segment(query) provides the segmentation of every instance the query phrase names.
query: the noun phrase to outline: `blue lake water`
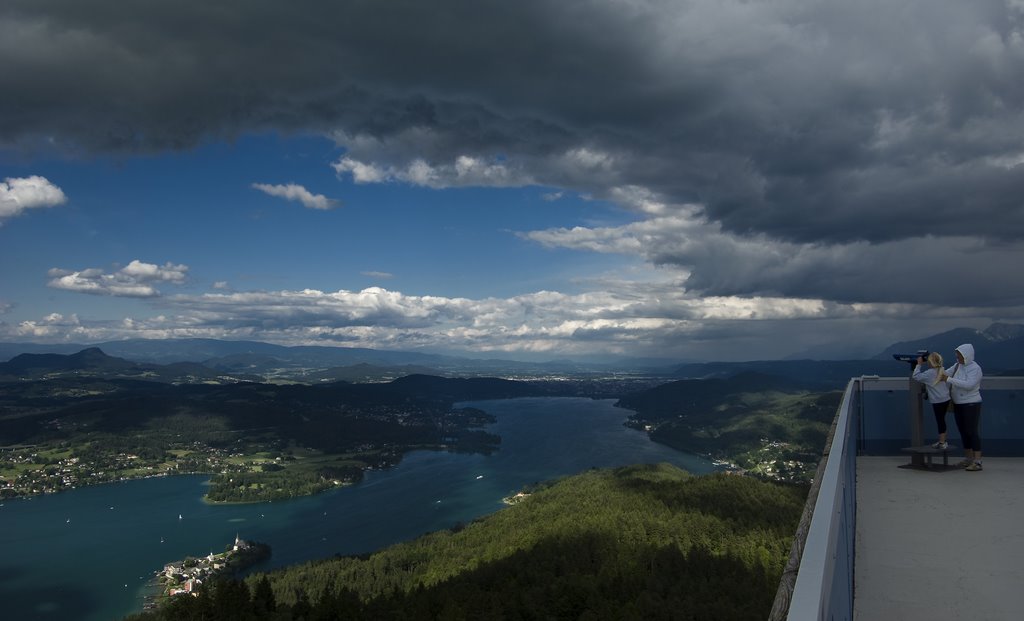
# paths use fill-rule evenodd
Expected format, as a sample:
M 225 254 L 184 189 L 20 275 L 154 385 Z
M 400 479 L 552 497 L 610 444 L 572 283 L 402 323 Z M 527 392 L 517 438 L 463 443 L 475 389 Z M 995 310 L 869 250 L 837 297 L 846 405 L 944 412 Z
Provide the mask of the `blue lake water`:
M 589 468 L 665 461 L 702 475 L 715 469 L 709 461 L 655 444 L 645 434 L 622 426 L 629 411 L 613 407 L 611 400 L 530 398 L 464 403 L 490 412 L 499 420 L 487 430 L 502 436 L 501 449 L 489 456 L 423 451 L 408 454 L 395 469 L 368 472 L 361 484 L 291 501 L 240 505 L 209 505 L 202 501 L 208 476 L 163 477 L 89 487 L 31 499 L 9 500 L 0 505 L 0 608 L 5 619 L 110 621 L 139 610 L 151 575 L 167 562 L 222 551 L 237 536 L 270 544 L 274 556 L 256 569 L 266 569 L 332 555 L 367 552 L 502 509 L 502 498 L 531 483 L 580 472 Z

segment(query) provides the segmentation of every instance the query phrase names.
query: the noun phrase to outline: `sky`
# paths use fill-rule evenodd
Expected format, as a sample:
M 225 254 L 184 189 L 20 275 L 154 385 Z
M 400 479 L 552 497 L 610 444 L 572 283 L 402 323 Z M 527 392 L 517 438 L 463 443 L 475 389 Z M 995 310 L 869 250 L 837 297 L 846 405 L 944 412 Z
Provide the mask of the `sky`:
M 619 355 L 687 360 L 734 360 L 871 355 L 891 344 L 953 329 L 1024 320 L 1024 0 L 503 0 L 309 0 L 287 3 L 269 0 L 3 0 L 0 11 L 0 342 L 89 343 L 132 338 L 210 338 L 448 353 L 511 359 L 556 359 Z

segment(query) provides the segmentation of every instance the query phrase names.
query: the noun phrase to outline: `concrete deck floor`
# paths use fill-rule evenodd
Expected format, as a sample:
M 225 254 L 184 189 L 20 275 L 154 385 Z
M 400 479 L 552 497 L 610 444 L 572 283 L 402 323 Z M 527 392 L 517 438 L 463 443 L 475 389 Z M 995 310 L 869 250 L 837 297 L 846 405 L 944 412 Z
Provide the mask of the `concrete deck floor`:
M 857 516 L 855 562 L 854 620 L 862 621 L 1016 621 L 1024 619 L 1024 458 L 985 458 L 983 472 L 949 471 L 941 472 L 899 468 L 911 462 L 908 457 L 858 457 L 857 462 Z M 950 454 L 951 464 L 961 459 Z

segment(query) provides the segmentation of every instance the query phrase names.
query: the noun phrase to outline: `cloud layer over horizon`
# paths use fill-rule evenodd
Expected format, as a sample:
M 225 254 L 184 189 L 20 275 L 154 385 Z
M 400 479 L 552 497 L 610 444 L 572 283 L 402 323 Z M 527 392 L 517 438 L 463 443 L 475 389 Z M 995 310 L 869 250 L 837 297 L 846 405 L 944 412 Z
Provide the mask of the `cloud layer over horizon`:
M 656 345 L 660 333 L 684 340 L 715 331 L 714 299 L 759 318 L 765 331 L 784 333 L 773 321 L 896 320 L 899 312 L 960 318 L 966 323 L 1020 318 L 1024 295 L 1012 266 L 1024 265 L 1024 6 L 1022 0 L 920 0 L 843 3 L 826 0 L 567 0 L 563 2 L 473 0 L 310 3 L 302 9 L 269 0 L 157 3 L 90 2 L 88 11 L 72 0 L 9 0 L 0 7 L 0 73 L 12 97 L 0 98 L 0 148 L 22 153 L 131 157 L 268 132 L 327 135 L 344 153 L 323 165 L 356 185 L 399 184 L 427 189 L 540 187 L 554 206 L 565 192 L 627 211 L 632 222 L 516 230 L 519 238 L 548 248 L 631 258 L 655 270 L 657 287 L 594 288 L 594 309 L 536 325 L 511 309 L 550 292 L 535 291 L 499 300 L 419 296 L 398 292 L 322 293 L 313 305 L 301 289 L 160 297 L 160 302 L 189 317 L 240 316 L 239 335 L 248 316 L 284 340 L 290 328 L 269 324 L 287 317 L 305 341 L 324 335 L 401 346 L 451 339 L 452 347 L 587 348 L 598 338 L 614 349 L 621 330 Z M 54 289 L 156 299 L 159 278 L 71 266 L 50 276 Z M 250 187 L 321 212 L 340 201 L 290 183 L 254 183 Z M 361 313 L 366 295 L 374 301 L 374 322 L 345 324 Z M 0 186 L 0 219 L 19 213 L 4 197 L 14 186 Z M 536 328 L 535 341 L 508 335 L 527 324 Z M 557 293 L 570 308 L 578 294 Z M 572 328 L 573 338 L 550 337 Z

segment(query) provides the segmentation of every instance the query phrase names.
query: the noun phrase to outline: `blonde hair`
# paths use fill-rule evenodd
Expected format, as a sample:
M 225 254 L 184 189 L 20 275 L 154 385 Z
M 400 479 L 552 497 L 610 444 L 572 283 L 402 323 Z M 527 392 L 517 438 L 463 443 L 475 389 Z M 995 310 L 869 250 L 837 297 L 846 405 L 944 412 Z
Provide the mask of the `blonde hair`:
M 933 384 L 938 384 L 943 378 L 944 373 L 943 370 L 943 357 L 937 352 L 932 351 L 927 358 L 928 365 L 938 370 L 936 374 L 936 378 Z

